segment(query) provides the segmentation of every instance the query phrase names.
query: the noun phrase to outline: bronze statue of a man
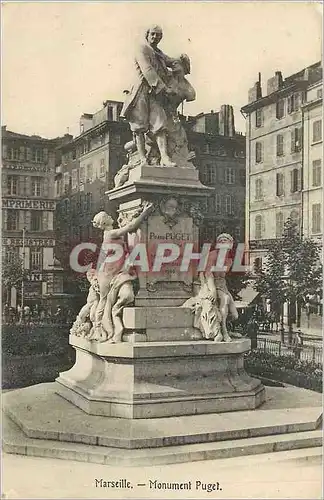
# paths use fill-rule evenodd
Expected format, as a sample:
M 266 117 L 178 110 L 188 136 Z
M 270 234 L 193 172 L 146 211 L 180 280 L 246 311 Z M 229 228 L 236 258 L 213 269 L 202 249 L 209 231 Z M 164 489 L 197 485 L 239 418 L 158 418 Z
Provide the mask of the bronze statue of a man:
M 139 46 L 135 56 L 136 80 L 126 98 L 121 114 L 124 117 L 129 121 L 131 129 L 134 134 L 137 148 L 141 164 L 146 164 L 145 133 L 150 133 L 156 141 L 159 151 L 161 159 L 161 166 L 177 166 L 172 161 L 168 153 L 167 142 L 167 127 L 168 123 L 167 110 L 168 97 L 174 94 L 174 90 L 167 85 L 170 78 L 170 72 L 167 68 L 171 68 L 175 60 L 169 57 L 157 47 L 163 36 L 162 29 L 158 26 L 152 26 L 146 32 L 146 41 Z

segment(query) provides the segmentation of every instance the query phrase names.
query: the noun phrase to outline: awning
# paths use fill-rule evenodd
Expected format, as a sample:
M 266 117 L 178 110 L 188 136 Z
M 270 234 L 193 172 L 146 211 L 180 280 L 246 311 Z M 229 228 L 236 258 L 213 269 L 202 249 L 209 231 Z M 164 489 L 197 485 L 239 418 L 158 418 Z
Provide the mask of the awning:
M 258 292 L 253 288 L 249 286 L 241 290 L 239 294 L 241 298 L 241 300 L 235 302 L 236 308 L 240 308 L 244 307 L 245 308 L 254 304 L 257 302 L 260 295 L 260 292 Z

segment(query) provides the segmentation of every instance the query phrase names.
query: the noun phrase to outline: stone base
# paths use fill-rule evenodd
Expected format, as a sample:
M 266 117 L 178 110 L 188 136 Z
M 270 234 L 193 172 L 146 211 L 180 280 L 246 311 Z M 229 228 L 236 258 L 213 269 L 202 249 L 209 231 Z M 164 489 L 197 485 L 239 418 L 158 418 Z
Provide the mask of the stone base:
M 210 341 L 154 343 L 121 343 L 117 344 L 99 343 L 71 336 L 70 343 L 76 350 L 76 363 L 69 371 L 61 373 L 56 381 L 57 393 L 89 414 L 132 419 L 151 418 L 225 412 L 257 408 L 264 400 L 265 390 L 260 381 L 249 376 L 244 372 L 243 355 L 250 349 L 250 340 L 244 339 L 227 343 L 215 343 Z
M 212 188 L 204 186 L 199 180 L 199 172 L 194 168 L 166 167 L 145 165 L 136 167 L 130 171 L 129 180 L 121 186 L 113 189 L 108 192 L 109 199 L 112 200 L 127 196 L 127 200 L 131 199 L 132 194 L 138 192 L 172 194 L 176 191 L 180 194 L 185 194 L 191 196 L 197 196 L 198 192 L 201 196 L 212 192 Z
M 185 416 L 154 419 L 128 420 L 88 415 L 55 393 L 55 384 L 48 383 L 8 392 L 3 395 L 3 407 L 5 414 L 3 420 L 3 448 L 5 452 L 32 456 L 56 458 L 113 465 L 131 466 L 168 464 L 199 460 L 218 459 L 261 453 L 315 447 L 320 447 L 322 443 L 322 432 L 319 428 L 322 412 L 320 395 L 298 388 L 267 388 L 267 400 L 261 409 L 219 414 Z M 304 403 L 305 407 L 297 407 L 301 400 Z M 305 392 L 308 397 L 305 402 Z
M 127 341 L 128 337 L 128 330 L 145 331 L 145 341 L 150 342 L 188 341 L 195 340 L 203 340 L 202 335 L 200 331 L 192 326 L 193 322 L 193 314 L 189 308 L 171 307 L 163 306 L 165 307 L 125 307 L 123 311 L 123 321 L 126 331 L 123 336 L 123 342 Z

